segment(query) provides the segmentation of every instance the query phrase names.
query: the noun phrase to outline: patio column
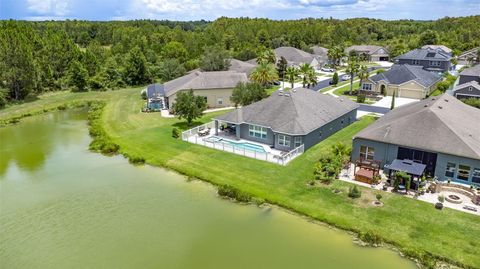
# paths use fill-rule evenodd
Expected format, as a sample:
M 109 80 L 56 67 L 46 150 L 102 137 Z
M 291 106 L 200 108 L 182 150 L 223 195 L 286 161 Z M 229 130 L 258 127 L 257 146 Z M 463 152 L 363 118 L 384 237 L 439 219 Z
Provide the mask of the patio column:
M 238 123 L 235 127 L 236 134 L 236 138 L 239 139 L 240 139 L 240 126 Z
M 218 126 L 219 128 L 218 124 L 219 126 L 218 120 L 215 120 L 215 135 L 218 135 Z

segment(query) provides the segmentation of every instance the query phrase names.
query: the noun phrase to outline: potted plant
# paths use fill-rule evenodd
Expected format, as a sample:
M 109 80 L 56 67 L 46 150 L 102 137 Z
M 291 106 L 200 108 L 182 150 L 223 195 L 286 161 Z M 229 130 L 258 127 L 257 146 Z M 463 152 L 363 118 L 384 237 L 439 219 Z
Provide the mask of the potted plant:
M 441 210 L 443 207 L 443 203 L 445 199 L 446 198 L 442 195 L 439 195 L 437 199 L 438 199 L 439 202 L 435 204 L 435 208 Z
M 375 203 L 378 205 L 382 204 L 381 203 L 382 195 L 379 193 L 377 193 L 376 196 L 377 201 Z

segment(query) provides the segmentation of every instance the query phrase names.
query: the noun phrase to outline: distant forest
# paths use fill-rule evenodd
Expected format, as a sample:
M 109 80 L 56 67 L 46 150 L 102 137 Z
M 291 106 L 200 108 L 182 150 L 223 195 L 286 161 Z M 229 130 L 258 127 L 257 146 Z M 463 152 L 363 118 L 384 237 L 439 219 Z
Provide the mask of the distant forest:
M 92 90 L 110 90 L 127 86 L 144 85 L 153 81 L 166 81 L 182 75 L 187 71 L 201 67 L 208 57 L 232 57 L 242 60 L 252 59 L 267 49 L 272 49 L 282 46 L 291 46 L 308 51 L 313 44 L 329 48 L 336 46 L 345 47 L 354 44 L 376 44 L 386 46 L 393 57 L 425 44 L 442 44 L 451 48 L 456 54 L 480 45 L 480 16 L 445 18 L 434 21 L 416 21 L 410 20 L 388 21 L 362 18 L 342 20 L 332 19 L 310 19 L 278 21 L 266 19 L 234 18 L 220 18 L 213 22 L 202 21 L 184 22 L 144 20 L 130 21 L 96 22 L 68 20 L 62 21 L 27 22 L 23 21 L 0 21 L 0 107 L 7 103 L 22 100 L 28 96 L 48 91 L 67 90 L 81 91 Z

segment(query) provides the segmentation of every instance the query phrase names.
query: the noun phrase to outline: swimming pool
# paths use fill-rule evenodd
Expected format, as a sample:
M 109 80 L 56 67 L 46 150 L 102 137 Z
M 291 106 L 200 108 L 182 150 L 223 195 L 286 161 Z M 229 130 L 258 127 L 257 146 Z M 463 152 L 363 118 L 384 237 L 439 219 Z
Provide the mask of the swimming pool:
M 233 146 L 236 149 L 244 149 L 252 151 L 254 151 L 262 153 L 266 153 L 265 149 L 262 146 L 246 142 L 239 142 L 233 141 L 216 136 L 212 136 L 212 137 L 206 139 L 206 141 L 216 143 L 222 143 Z

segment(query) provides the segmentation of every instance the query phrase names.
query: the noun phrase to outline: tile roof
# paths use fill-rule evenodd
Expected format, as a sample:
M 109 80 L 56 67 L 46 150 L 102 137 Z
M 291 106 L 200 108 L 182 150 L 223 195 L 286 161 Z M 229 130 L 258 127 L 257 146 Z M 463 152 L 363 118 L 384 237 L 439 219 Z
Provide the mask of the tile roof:
M 355 103 L 347 98 L 338 98 L 328 95 L 318 93 L 309 89 L 301 88 L 297 88 L 283 93 L 279 92 L 274 93 L 269 97 L 260 101 L 238 109 L 229 113 L 216 117 L 216 119 L 238 124 L 242 123 L 246 123 L 269 127 L 275 132 L 283 133 L 293 135 L 305 135 L 315 130 L 329 122 L 359 107 L 358 103 Z
M 480 125 L 474 123 L 480 122 L 480 109 L 475 108 L 465 104 L 454 97 L 444 93 L 443 95 L 429 98 L 397 108 L 389 112 L 372 124 L 358 133 L 354 138 L 359 138 L 397 145 L 469 158 L 480 160 Z
M 403 65 L 393 65 L 389 70 L 379 74 L 370 77 L 370 80 L 374 82 L 378 82 L 382 80 L 392 84 L 399 85 L 409 81 L 413 80 L 425 87 L 429 87 L 441 80 L 441 76 L 437 74 L 427 71 L 423 70 L 422 66 L 414 66 L 405 64 Z

